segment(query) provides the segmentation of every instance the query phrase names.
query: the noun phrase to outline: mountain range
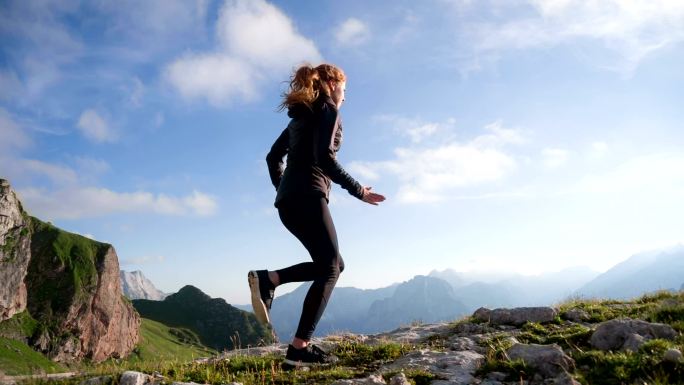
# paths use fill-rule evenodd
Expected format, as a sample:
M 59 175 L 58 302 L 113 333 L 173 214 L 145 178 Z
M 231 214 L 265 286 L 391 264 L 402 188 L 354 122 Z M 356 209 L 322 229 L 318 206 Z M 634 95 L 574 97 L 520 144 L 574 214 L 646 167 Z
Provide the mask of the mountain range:
M 601 274 L 582 266 L 534 276 L 515 274 L 496 274 L 461 272 L 453 270 L 433 271 L 427 276 L 417 276 L 408 281 L 377 289 L 361 289 L 349 287 L 339 287 L 335 289 L 317 329 L 317 336 L 343 331 L 359 333 L 374 333 L 388 330 L 417 321 L 428 322 L 451 320 L 472 312 L 481 306 L 490 308 L 551 305 L 570 298 L 606 298 L 627 299 L 658 290 L 684 290 L 684 247 L 679 246 L 665 250 L 637 254 Z M 310 285 L 306 282 L 290 293 L 275 297 L 271 313 L 274 327 L 280 338 L 290 338 L 296 329 L 305 295 Z M 235 305 L 243 310 L 251 311 L 251 305 Z
M 574 297 L 629 299 L 645 293 L 663 289 L 684 290 L 684 247 L 678 246 L 670 249 L 636 254 L 602 274 L 584 267 L 569 268 L 556 272 L 532 276 L 517 274 L 489 274 L 485 272 L 460 272 L 449 269 L 441 271 L 434 270 L 426 276 L 417 276 L 407 281 L 376 289 L 361 289 L 350 287 L 336 287 L 317 328 L 317 336 L 346 331 L 357 333 L 376 333 L 417 322 L 435 322 L 454 319 L 482 307 L 489 308 L 550 305 Z M 276 297 L 271 312 L 273 327 L 281 339 L 290 339 L 297 327 L 305 295 L 311 283 L 305 283 L 288 293 Z M 147 288 L 155 288 L 140 272 L 136 272 L 136 282 L 145 282 Z M 237 308 L 251 312 L 251 305 L 233 305 Z
M 668 249 L 639 253 L 616 265 L 612 268 L 584 285 L 576 291 L 576 295 L 586 297 L 625 299 L 633 298 L 646 292 L 660 290 L 684 290 L 684 245 L 678 245 Z

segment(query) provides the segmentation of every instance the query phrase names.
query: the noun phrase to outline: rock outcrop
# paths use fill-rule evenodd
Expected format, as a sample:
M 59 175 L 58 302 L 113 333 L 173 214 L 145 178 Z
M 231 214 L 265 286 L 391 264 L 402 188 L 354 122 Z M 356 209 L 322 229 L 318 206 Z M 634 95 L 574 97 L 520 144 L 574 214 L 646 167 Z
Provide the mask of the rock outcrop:
M 7 181 L 0 180 L 1 223 L 4 237 L 0 283 L 3 317 L 25 309 L 41 324 L 30 338 L 32 346 L 56 361 L 72 361 L 87 358 L 97 362 L 112 357 L 123 357 L 132 351 L 139 338 L 140 318 L 130 303 L 123 298 L 119 275 L 118 256 L 111 245 L 94 241 L 79 235 L 66 232 L 50 224 L 26 215 Z
M 516 344 L 506 351 L 511 360 L 519 359 L 531 367 L 539 371 L 539 373 L 546 377 L 554 377 L 567 372 L 573 369 L 575 365 L 574 360 L 564 353 L 560 346 L 556 345 L 522 344 Z
M 15 193 L 6 180 L 0 178 L 0 322 L 10 318 L 15 314 L 20 313 L 26 308 L 27 300 L 27 293 L 24 281 L 27 272 L 30 256 L 30 239 L 28 223 L 28 219 Z
M 473 315 L 474 318 L 483 322 L 488 322 L 494 325 L 507 325 L 520 326 L 528 322 L 544 323 L 553 321 L 558 314 L 556 309 L 549 307 L 522 307 L 511 309 L 501 308 L 492 310 L 485 308 L 478 309 Z
M 132 300 L 137 299 L 142 299 L 162 301 L 169 295 L 157 289 L 152 282 L 139 271 L 127 272 L 122 270 L 120 273 L 120 277 L 123 293 L 126 297 Z
M 607 321 L 598 325 L 590 340 L 591 345 L 596 348 L 604 351 L 611 350 L 625 350 L 636 351 L 644 343 L 650 339 L 659 338 L 672 340 L 677 336 L 677 332 L 669 325 L 657 323 L 651 323 L 641 320 L 627 319 L 616 319 Z

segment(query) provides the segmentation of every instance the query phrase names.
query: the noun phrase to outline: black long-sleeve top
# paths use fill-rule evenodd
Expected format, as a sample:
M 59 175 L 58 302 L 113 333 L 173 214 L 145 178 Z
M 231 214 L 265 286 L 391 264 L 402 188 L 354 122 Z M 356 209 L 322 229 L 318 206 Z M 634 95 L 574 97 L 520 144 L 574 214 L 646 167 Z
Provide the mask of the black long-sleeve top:
M 338 110 L 330 97 L 322 96 L 313 103 L 311 109 L 304 105 L 296 105 L 287 110 L 291 121 L 275 141 L 266 159 L 272 184 L 277 190 L 275 204 L 276 208 L 283 200 L 307 196 L 323 196 L 328 200 L 332 180 L 360 200 L 363 195 L 363 187 L 343 169 L 336 159 L 336 154 L 342 144 L 342 127 Z M 283 168 L 285 155 L 287 155 L 287 167 Z

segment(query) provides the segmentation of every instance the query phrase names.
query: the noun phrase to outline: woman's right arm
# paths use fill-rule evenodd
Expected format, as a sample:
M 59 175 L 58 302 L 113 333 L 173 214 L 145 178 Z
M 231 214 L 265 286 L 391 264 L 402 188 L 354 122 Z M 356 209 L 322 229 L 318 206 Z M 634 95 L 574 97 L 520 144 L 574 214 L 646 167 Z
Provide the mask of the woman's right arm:
M 271 181 L 276 190 L 278 189 L 283 173 L 284 167 L 283 157 L 288 153 L 289 143 L 289 137 L 288 128 L 285 128 L 283 131 L 275 141 L 266 157 L 267 164 Z

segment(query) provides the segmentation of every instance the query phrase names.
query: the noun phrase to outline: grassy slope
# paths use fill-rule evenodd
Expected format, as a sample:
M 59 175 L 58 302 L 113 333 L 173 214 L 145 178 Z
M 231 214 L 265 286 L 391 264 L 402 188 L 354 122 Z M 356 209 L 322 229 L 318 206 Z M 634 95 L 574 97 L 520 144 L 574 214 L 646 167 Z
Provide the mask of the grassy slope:
M 201 357 L 207 357 L 216 354 L 216 351 L 205 347 L 200 344 L 197 336 L 192 332 L 186 329 L 174 328 L 155 321 L 143 318 L 141 326 L 141 339 L 135 349 L 126 359 L 124 363 L 133 364 L 140 364 L 170 362 L 186 362 Z
M 7 375 L 20 375 L 46 373 L 55 373 L 68 371 L 58 364 L 51 361 L 40 353 L 35 351 L 24 343 L 20 341 L 0 337 L 0 370 Z
M 271 341 L 271 332 L 259 323 L 253 314 L 238 309 L 228 304 L 222 298 L 212 298 L 195 287 L 189 285 L 182 288 L 176 293 L 168 297 L 163 301 L 157 301 L 140 299 L 132 301 L 135 308 L 142 317 L 158 321 L 170 326 L 190 329 L 196 333 L 204 345 L 218 350 L 231 349 L 237 346 L 257 346 Z

